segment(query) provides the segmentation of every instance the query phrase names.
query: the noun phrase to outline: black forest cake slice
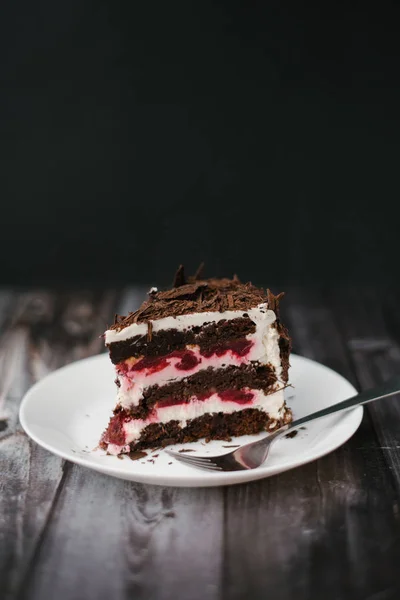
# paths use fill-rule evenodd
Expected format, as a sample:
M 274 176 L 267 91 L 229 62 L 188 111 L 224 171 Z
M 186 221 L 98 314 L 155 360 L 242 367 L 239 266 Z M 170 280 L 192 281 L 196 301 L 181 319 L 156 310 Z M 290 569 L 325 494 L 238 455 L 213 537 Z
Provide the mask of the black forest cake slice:
M 116 371 L 116 383 L 118 387 L 117 405 L 101 440 L 101 446 L 113 455 L 149 447 L 155 447 L 180 442 L 189 442 L 201 439 L 228 439 L 232 436 L 257 433 L 263 430 L 272 431 L 291 419 L 291 413 L 285 404 L 283 391 L 288 381 L 290 341 L 287 331 L 279 319 L 279 302 L 281 295 L 275 297 L 269 290 L 265 292 L 249 283 L 243 284 L 237 279 L 201 279 L 197 276 L 185 281 L 182 266 L 175 277 L 174 287 L 167 291 L 150 290 L 148 300 L 135 312 L 125 317 L 117 317 L 113 326 L 105 332 L 105 342 Z

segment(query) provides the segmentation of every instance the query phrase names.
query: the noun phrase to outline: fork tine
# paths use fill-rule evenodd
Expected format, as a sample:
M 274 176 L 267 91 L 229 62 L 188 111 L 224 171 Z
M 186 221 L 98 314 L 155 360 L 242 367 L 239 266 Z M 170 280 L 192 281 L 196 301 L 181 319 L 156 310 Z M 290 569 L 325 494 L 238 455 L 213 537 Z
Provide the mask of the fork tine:
M 220 472 L 223 470 L 219 467 L 218 467 L 206 464 L 195 463 L 178 459 L 177 462 L 179 462 L 184 465 L 189 467 L 196 468 L 203 470 L 215 472 Z
M 222 471 L 221 467 L 218 466 L 213 463 L 209 462 L 196 461 L 189 459 L 186 456 L 185 458 L 180 456 L 179 457 L 175 456 L 173 457 L 179 462 L 188 466 L 196 467 L 201 469 L 213 471 Z
M 180 453 L 172 451 L 166 450 L 166 453 L 175 458 L 183 459 L 187 459 L 189 461 L 196 461 L 203 462 L 212 463 L 213 461 L 211 457 L 206 457 L 202 456 L 192 455 L 189 456 L 183 453 Z
M 218 465 L 212 461 L 208 461 L 198 460 L 190 457 L 179 457 L 179 459 L 185 462 L 192 464 L 196 464 L 204 466 L 210 466 L 217 467 Z
M 179 454 L 173 454 L 171 453 L 170 455 L 177 459 L 192 463 L 205 464 L 210 465 L 215 464 L 212 460 L 208 459 L 203 459 L 203 457 L 193 457 L 183 456 Z

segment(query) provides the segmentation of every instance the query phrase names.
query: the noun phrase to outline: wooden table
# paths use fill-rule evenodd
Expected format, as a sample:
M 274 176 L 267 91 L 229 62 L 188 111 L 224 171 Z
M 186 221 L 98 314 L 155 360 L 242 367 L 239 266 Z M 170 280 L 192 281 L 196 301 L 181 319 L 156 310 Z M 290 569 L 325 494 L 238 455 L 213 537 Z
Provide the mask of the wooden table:
M 104 476 L 59 459 L 30 441 L 22 431 L 17 418 L 20 399 L 33 382 L 64 364 L 103 351 L 100 335 L 115 313 L 134 309 L 144 296 L 144 289 L 136 288 L 118 291 L 1 291 L 0 298 L 0 576 L 2 599 L 113 600 L 128 599 L 197 600 L 254 599 L 383 600 L 400 599 L 400 397 L 388 399 L 367 408 L 361 428 L 347 444 L 325 458 L 275 477 L 248 484 L 224 488 L 194 489 L 166 488 L 136 484 Z M 333 367 L 360 388 L 369 387 L 400 371 L 400 290 L 354 289 L 332 289 L 289 289 L 281 310 L 294 339 L 294 351 Z

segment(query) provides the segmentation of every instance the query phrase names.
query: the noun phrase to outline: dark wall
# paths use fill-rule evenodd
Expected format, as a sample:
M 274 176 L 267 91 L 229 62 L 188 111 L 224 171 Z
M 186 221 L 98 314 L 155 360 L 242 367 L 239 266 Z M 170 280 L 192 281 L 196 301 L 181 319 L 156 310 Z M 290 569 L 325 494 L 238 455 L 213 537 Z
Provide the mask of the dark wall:
M 1 283 L 60 282 L 169 281 L 176 265 L 183 261 L 192 269 L 204 258 L 211 274 L 238 274 L 254 281 L 364 281 L 397 277 L 398 225 L 395 208 L 399 197 L 399 4 L 384 2 L 312 3 L 246 0 L 239 2 L 130 2 L 73 0 L 56 2 L 48 0 L 37 3 L 24 1 L 2 4 L 0 21 L 1 69 L 0 93 L 1 205 L 2 233 L 0 237 Z

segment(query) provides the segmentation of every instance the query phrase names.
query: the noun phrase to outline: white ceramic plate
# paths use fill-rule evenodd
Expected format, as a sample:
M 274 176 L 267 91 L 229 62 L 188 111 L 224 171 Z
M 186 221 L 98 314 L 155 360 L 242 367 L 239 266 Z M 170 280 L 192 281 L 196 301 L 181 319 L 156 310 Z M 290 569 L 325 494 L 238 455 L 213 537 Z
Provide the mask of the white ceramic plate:
M 324 418 L 308 425 L 293 438 L 279 440 L 273 445 L 266 463 L 258 469 L 233 472 L 209 472 L 182 465 L 170 457 L 162 450 L 148 452 L 145 458 L 134 461 L 125 456 L 122 460 L 95 449 L 111 415 L 115 400 L 114 370 L 107 355 L 103 354 L 71 364 L 52 373 L 33 386 L 24 397 L 20 410 L 20 421 L 27 434 L 36 442 L 51 452 L 73 462 L 109 475 L 129 480 L 160 485 L 195 487 L 227 485 L 261 479 L 310 462 L 334 450 L 348 440 L 357 429 L 361 421 L 363 412 L 361 407 Z M 346 379 L 328 368 L 308 359 L 292 355 L 291 360 L 290 378 L 293 388 L 287 388 L 286 400 L 297 418 L 321 408 L 334 404 L 355 394 L 356 390 Z M 229 451 L 225 445 L 244 443 L 258 439 L 265 434 L 257 436 L 244 436 L 228 442 L 213 441 L 208 444 L 201 442 L 173 446 L 174 449 L 190 448 L 201 454 L 225 453 Z

